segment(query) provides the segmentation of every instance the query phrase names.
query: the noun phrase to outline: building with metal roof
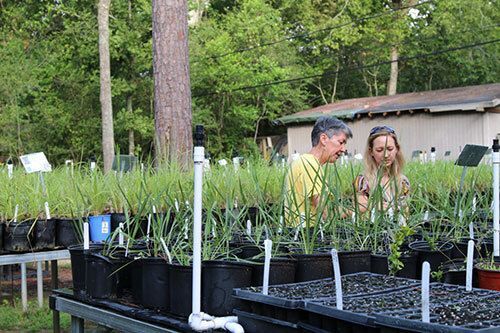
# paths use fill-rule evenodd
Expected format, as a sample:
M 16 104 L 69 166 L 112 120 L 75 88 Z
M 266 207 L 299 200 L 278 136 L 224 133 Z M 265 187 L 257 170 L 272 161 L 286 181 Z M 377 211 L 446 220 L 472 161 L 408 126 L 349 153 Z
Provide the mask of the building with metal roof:
M 500 134 L 500 83 L 453 88 L 448 89 L 383 96 L 350 99 L 324 105 L 280 118 L 273 122 L 287 127 L 288 149 L 289 155 L 295 152 L 302 153 L 309 151 L 311 144 L 310 136 L 313 124 L 318 117 L 324 115 L 334 116 L 343 120 L 350 126 L 355 137 L 349 141 L 347 147 L 349 153 L 359 153 L 364 151 L 368 134 L 371 128 L 378 125 L 388 125 L 394 128 L 400 140 L 405 156 L 409 158 L 412 152 L 420 150 L 430 152 L 431 147 L 435 147 L 438 158 L 448 150 L 451 158 L 457 157 L 462 147 L 466 144 L 474 144 L 491 146 L 493 138 Z

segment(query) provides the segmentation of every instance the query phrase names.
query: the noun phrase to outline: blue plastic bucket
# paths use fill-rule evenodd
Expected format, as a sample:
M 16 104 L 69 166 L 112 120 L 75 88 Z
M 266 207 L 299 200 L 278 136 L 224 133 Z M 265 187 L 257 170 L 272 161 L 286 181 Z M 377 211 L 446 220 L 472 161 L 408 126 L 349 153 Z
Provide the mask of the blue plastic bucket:
M 105 215 L 98 215 L 89 217 L 90 241 L 95 242 L 102 242 L 106 241 L 110 234 L 111 222 L 111 214 Z

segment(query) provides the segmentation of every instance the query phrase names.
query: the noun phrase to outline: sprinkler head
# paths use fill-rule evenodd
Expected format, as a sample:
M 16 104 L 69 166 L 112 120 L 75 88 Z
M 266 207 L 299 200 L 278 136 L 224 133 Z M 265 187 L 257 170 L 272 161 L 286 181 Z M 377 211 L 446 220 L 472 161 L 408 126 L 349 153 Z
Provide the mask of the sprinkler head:
M 194 145 L 197 146 L 203 146 L 204 134 L 204 129 L 203 125 L 196 125 L 195 129 L 194 138 L 195 141 Z

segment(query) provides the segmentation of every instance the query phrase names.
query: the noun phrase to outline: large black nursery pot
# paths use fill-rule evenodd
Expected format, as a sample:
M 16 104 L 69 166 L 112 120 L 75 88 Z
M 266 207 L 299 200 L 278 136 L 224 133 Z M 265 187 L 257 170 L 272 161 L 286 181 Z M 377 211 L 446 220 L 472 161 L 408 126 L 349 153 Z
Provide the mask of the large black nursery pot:
M 212 261 L 204 261 L 202 264 L 202 291 L 201 300 L 203 307 L 203 311 L 215 316 L 224 316 L 231 315 L 234 308 L 237 308 L 239 301 L 231 296 L 234 288 L 251 287 L 252 275 L 252 266 L 244 263 L 231 261 L 214 260 Z
M 263 248 L 250 241 L 243 241 L 239 242 L 231 242 L 230 244 L 230 248 L 234 250 L 236 250 L 236 256 L 241 259 L 245 259 L 252 258 L 259 255 L 263 253 Z
M 431 247 L 427 241 L 416 241 L 409 245 L 410 249 L 418 253 L 417 266 L 417 278 L 421 278 L 422 263 L 426 261 L 429 262 L 431 271 L 437 271 L 442 263 L 450 259 L 453 246 L 452 242 L 446 242 L 440 241 L 436 242 L 435 249 L 431 249 Z
M 163 311 L 169 311 L 170 301 L 169 289 L 170 285 L 169 280 L 169 269 L 167 261 L 163 258 L 155 257 L 146 257 L 141 260 L 142 272 L 142 305 L 147 308 Z
M 86 295 L 85 278 L 86 280 L 85 271 L 86 273 L 85 253 L 87 252 L 100 251 L 104 246 L 100 244 L 90 244 L 89 249 L 84 251 L 83 244 L 79 244 L 68 247 L 70 253 L 72 274 L 73 290 L 74 295 L 84 298 Z
M 331 254 L 327 252 L 320 252 L 322 253 L 304 254 L 293 254 L 292 257 L 297 260 L 296 270 L 295 277 L 295 282 L 301 282 L 315 280 L 334 276 L 333 275 L 333 270 Z
M 142 264 L 143 258 L 139 257 L 132 256 L 130 256 L 131 262 L 129 265 L 131 273 L 130 280 L 130 289 L 132 296 L 133 302 L 137 304 L 142 304 L 143 300 L 143 285 Z
M 388 255 L 386 254 L 371 254 L 371 266 L 370 268 L 372 273 L 382 274 L 387 275 L 389 274 Z
M 417 268 L 418 254 L 415 252 L 411 251 L 407 251 L 407 252 L 402 253 L 399 259 L 403 264 L 403 268 L 401 270 L 397 271 L 395 275 L 398 277 L 400 277 L 412 279 L 416 279 L 417 277 Z
M 297 264 L 297 260 L 293 258 L 272 258 L 270 263 L 269 278 L 269 285 L 285 284 L 292 283 L 295 281 L 296 268 Z M 253 267 L 252 280 L 252 286 L 263 286 L 264 258 L 255 263 Z
M 67 247 L 81 243 L 81 238 L 78 231 L 78 226 L 80 222 L 78 219 L 60 218 L 55 221 L 55 243 L 57 247 L 62 247 L 67 248 Z
M 170 282 L 169 286 L 170 304 L 170 313 L 187 318 L 191 314 L 192 308 L 192 266 L 181 265 L 175 263 L 168 266 L 169 268 L 169 276 Z
M 33 226 L 34 220 L 25 220 L 20 222 L 11 222 L 5 225 L 4 234 L 4 250 L 12 252 L 21 252 L 30 251 L 34 240 Z
M 55 247 L 55 237 L 56 229 L 55 231 L 56 221 L 53 219 L 37 220 L 33 223 L 35 223 L 34 233 L 35 231 L 35 239 L 34 248 L 35 250 L 52 249 Z
M 116 296 L 116 288 L 118 283 L 117 274 L 114 273 L 118 269 L 110 259 L 99 252 L 87 252 L 84 254 L 85 260 L 85 287 L 87 296 L 92 299 L 107 299 Z
M 451 259 L 453 260 L 446 261 L 442 264 L 441 269 L 443 272 L 443 282 L 449 284 L 459 285 L 464 286 L 466 283 L 466 262 L 462 259 Z M 477 270 L 473 269 L 473 274 L 472 281 L 475 288 L 478 284 L 477 274 Z
M 338 254 L 340 269 L 342 275 L 355 273 L 362 272 L 370 272 L 371 268 L 371 252 L 367 250 L 361 250 L 359 251 L 339 251 Z
M 125 249 L 120 249 L 119 251 L 115 251 L 110 257 L 110 259 L 113 263 L 116 268 L 117 281 L 116 294 L 118 298 L 124 297 L 131 292 L 131 288 L 132 262 L 132 258 L 128 256 L 125 256 Z

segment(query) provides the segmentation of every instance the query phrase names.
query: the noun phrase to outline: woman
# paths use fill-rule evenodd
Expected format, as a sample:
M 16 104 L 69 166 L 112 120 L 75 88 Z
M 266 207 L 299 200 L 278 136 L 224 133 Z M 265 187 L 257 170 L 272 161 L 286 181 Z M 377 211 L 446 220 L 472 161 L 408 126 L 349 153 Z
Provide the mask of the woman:
M 359 211 L 363 212 L 367 210 L 369 206 L 369 199 L 372 198 L 371 208 L 377 206 L 386 210 L 390 208 L 397 209 L 403 209 L 406 205 L 406 199 L 409 193 L 410 184 L 406 176 L 402 174 L 404 163 L 404 158 L 394 129 L 388 126 L 376 126 L 370 131 L 364 156 L 365 168 L 364 174 L 357 177 L 354 184 L 356 191 Z

